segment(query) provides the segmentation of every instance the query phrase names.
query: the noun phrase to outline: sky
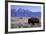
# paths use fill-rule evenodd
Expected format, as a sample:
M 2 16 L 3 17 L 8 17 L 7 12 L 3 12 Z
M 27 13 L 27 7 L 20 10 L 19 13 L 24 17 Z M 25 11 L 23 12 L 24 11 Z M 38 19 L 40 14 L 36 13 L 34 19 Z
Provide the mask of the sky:
M 27 10 L 34 12 L 41 12 L 41 6 L 27 6 L 15 5 L 11 5 L 11 9 L 14 9 L 18 10 L 20 8 Z

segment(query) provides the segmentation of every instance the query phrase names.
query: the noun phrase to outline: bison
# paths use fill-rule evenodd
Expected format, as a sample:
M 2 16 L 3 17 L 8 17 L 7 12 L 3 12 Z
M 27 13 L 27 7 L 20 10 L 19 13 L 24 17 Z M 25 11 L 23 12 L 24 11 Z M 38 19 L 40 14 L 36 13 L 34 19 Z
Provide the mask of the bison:
M 28 19 L 28 24 L 32 23 L 30 24 L 34 25 L 36 23 L 40 23 L 39 19 L 35 17 L 32 17 Z

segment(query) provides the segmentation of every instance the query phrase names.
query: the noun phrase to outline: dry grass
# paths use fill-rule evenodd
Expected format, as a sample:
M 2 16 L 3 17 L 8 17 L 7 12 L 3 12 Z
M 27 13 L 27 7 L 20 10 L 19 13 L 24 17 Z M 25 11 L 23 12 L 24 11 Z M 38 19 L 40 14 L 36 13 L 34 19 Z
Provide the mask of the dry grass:
M 41 25 L 41 23 L 35 23 L 35 25 L 29 24 L 28 23 L 28 18 L 32 18 L 30 17 L 20 17 L 22 18 L 18 17 L 11 17 L 11 27 L 14 28 L 27 28 L 36 27 L 40 27 Z M 36 17 L 39 18 L 39 22 L 41 20 L 40 17 Z

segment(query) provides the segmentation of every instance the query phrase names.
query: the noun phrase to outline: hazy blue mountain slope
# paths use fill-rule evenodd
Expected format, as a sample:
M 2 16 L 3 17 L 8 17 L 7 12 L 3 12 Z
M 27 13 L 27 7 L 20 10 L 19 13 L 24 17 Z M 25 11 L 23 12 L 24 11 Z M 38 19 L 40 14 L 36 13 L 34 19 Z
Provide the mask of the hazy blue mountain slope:
M 41 16 L 41 12 L 34 12 L 27 10 L 26 10 L 19 8 L 18 10 L 12 9 L 11 12 L 11 16 L 14 16 L 21 17 L 21 16 L 25 17 L 29 16 L 27 17 L 37 16 Z

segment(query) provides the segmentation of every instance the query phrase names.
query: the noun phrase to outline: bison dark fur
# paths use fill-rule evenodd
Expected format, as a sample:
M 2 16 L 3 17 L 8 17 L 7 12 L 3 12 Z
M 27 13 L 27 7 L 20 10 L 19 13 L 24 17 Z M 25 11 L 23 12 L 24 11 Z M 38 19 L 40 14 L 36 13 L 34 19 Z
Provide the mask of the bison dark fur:
M 40 23 L 39 19 L 34 17 L 28 19 L 28 24 L 32 23 L 34 25 L 36 23 Z

